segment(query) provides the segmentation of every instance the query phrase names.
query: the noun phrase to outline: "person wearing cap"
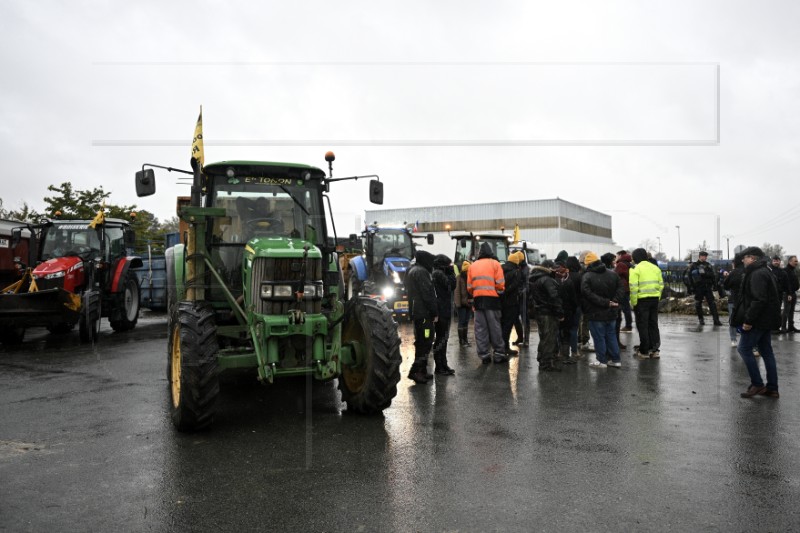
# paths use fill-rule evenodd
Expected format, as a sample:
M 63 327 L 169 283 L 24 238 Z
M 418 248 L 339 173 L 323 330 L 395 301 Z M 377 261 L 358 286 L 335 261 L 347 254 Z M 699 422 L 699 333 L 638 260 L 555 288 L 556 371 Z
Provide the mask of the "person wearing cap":
M 717 281 L 717 275 L 713 266 L 707 261 L 708 253 L 704 250 L 699 252 L 698 260 L 693 263 L 689 266 L 688 281 L 691 290 L 694 294 L 695 300 L 695 308 L 699 321 L 700 326 L 705 324 L 703 309 L 703 300 L 706 300 L 715 325 L 722 325 L 718 313 L 713 292 Z
M 438 318 L 435 324 L 435 338 L 433 346 L 433 352 L 435 367 L 434 373 L 438 375 L 454 375 L 455 371 L 449 367 L 447 359 L 447 351 L 453 306 L 453 295 L 456 285 L 456 278 L 452 266 L 452 262 L 448 256 L 443 254 L 439 254 L 434 257 L 432 278 L 438 306 L 437 310 Z
M 763 395 L 774 398 L 779 398 L 777 366 L 771 343 L 771 331 L 780 326 L 780 296 L 775 278 L 769 268 L 764 252 L 759 247 L 748 247 L 741 252 L 744 269 L 744 276 L 731 319 L 731 324 L 741 328 L 741 336 L 737 350 L 746 366 L 751 382 L 747 390 L 740 395 L 744 398 L 750 398 L 756 395 Z M 756 346 L 765 365 L 767 382 L 765 386 L 753 351 Z
M 467 272 L 471 264 L 470 262 L 466 260 L 462 262 L 461 269 L 456 282 L 456 288 L 454 296 L 458 320 L 457 328 L 460 347 L 471 347 L 468 336 L 468 331 L 469 323 L 472 317 L 472 311 L 473 301 L 471 296 L 467 290 Z
M 609 366 L 621 369 L 620 352 L 617 337 L 616 326 L 619 309 L 619 301 L 624 297 L 624 293 L 620 277 L 610 268 L 615 258 L 614 254 L 604 254 L 605 263 L 592 252 L 588 252 L 585 257 L 586 271 L 582 278 L 581 285 L 581 293 L 585 303 L 584 309 L 587 317 L 592 338 L 594 342 L 596 359 L 588 365 L 593 368 L 605 368 Z
M 643 248 L 637 248 L 631 253 L 635 266 L 629 273 L 630 300 L 635 316 L 635 321 L 640 341 L 635 356 L 640 359 L 660 359 L 660 333 L 658 323 L 658 306 L 664 287 L 663 275 L 659 267 L 649 261 L 647 251 Z
M 500 297 L 505 289 L 505 281 L 502 267 L 494 255 L 490 245 L 484 241 L 480 246 L 478 259 L 469 267 L 467 274 L 467 289 L 474 301 L 475 323 L 474 328 L 478 355 L 484 365 L 493 361 L 497 363 L 504 363 L 508 361 L 502 335 L 501 324 L 501 304 Z M 494 353 L 492 358 L 492 349 Z
M 432 276 L 434 257 L 431 253 L 419 249 L 415 254 L 415 264 L 406 272 L 405 285 L 408 296 L 410 312 L 414 325 L 414 335 L 415 359 L 409 371 L 408 378 L 419 384 L 427 383 L 432 376 L 427 371 L 428 359 L 435 337 L 434 325 L 438 318 L 438 304 L 432 280 Z
M 562 370 L 558 364 L 559 346 L 558 332 L 559 328 L 559 322 L 564 320 L 564 313 L 561 299 L 558 293 L 558 283 L 554 278 L 553 261 L 545 260 L 542 264 L 533 267 L 529 282 L 531 294 L 534 304 L 539 340 L 537 352 L 537 360 L 539 364 L 539 372 L 557 372 Z
M 523 280 L 522 273 L 520 269 L 520 263 L 523 262 L 524 256 L 521 252 L 514 252 L 509 255 L 508 260 L 502 267 L 505 283 L 505 289 L 501 297 L 501 329 L 506 352 L 509 357 L 519 353 L 510 347 L 510 335 L 513 328 L 519 317 L 520 301 L 520 297 L 522 292 Z

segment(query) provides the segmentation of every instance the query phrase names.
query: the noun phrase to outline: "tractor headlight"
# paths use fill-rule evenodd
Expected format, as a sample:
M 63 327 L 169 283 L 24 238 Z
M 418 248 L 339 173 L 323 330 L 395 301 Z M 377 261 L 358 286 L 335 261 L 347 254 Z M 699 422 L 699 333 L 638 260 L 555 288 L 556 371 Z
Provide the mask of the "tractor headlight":
M 394 297 L 395 292 L 394 288 L 390 286 L 387 286 L 382 289 L 382 296 L 387 299 Z
M 65 271 L 58 271 L 60 272 L 56 272 L 50 273 L 45 275 L 43 278 L 48 280 L 61 278 L 65 276 Z
M 260 287 L 260 295 L 262 299 L 289 300 L 295 298 L 295 285 L 289 284 L 262 283 Z M 306 283 L 303 288 L 303 299 L 321 299 L 323 296 L 323 283 L 321 281 L 317 282 Z
M 268 299 L 272 297 L 273 291 L 273 286 L 271 285 L 266 284 L 262 284 L 260 288 L 260 295 L 262 299 Z
M 392 274 L 392 281 L 396 284 L 401 284 L 402 282 L 399 274 L 397 271 L 393 271 Z
M 281 299 L 292 298 L 293 294 L 293 290 L 291 285 L 273 285 L 273 297 L 277 299 Z

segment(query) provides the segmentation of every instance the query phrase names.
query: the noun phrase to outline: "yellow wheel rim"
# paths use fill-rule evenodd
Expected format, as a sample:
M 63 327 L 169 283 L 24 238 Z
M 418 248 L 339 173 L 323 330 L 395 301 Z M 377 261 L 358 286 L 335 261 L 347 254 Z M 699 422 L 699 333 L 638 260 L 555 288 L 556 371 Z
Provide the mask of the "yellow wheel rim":
M 181 367 L 180 330 L 178 324 L 174 328 L 172 338 L 171 361 L 171 389 L 173 407 L 178 408 L 180 400 L 181 386 Z

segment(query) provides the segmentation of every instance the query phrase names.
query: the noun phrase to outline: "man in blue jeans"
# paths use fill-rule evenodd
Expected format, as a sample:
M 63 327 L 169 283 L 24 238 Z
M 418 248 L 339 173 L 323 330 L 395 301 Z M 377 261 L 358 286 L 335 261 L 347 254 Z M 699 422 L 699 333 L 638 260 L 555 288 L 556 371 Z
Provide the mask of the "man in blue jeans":
M 779 289 L 762 250 L 757 247 L 749 247 L 741 252 L 744 266 L 744 277 L 731 320 L 731 324 L 741 328 L 742 332 L 738 347 L 738 351 L 746 366 L 752 383 L 745 392 L 741 393 L 742 398 L 751 398 L 757 394 L 779 399 L 777 368 L 774 354 L 771 344 L 771 332 L 779 327 L 781 322 Z M 765 366 L 767 378 L 766 387 L 760 373 L 758 364 L 753 353 L 753 347 L 757 347 Z
M 596 359 L 588 365 L 593 368 L 605 368 L 609 366 L 615 368 L 621 368 L 620 353 L 616 331 L 616 323 L 620 302 L 624 297 L 624 290 L 620 276 L 615 272 L 609 269 L 593 252 L 588 252 L 585 257 L 586 271 L 582 277 L 581 284 L 581 294 L 584 305 L 584 311 L 588 319 L 590 332 L 594 342 Z M 610 354 L 611 362 L 607 359 Z

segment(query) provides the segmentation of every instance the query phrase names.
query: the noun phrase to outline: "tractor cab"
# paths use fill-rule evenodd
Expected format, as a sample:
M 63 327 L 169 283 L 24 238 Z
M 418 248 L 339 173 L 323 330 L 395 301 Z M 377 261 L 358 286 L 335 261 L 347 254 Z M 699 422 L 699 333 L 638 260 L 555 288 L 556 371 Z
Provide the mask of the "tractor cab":
M 488 243 L 491 248 L 494 255 L 501 263 L 506 262 L 510 253 L 510 247 L 511 236 L 502 234 L 478 234 L 470 232 L 462 234 L 452 234 L 451 238 L 456 241 L 456 248 L 454 256 L 454 264 L 459 270 L 463 261 L 475 262 L 478 258 L 480 249 L 482 243 Z

